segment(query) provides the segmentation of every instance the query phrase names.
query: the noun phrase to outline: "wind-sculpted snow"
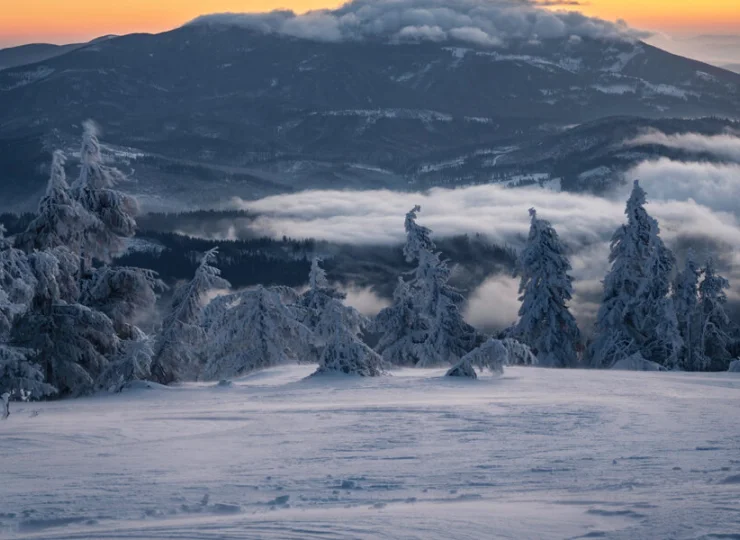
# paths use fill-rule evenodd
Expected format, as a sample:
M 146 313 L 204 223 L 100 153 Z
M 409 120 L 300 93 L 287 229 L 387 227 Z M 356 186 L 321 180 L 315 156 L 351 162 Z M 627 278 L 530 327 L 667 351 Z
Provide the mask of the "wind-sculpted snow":
M 2 497 L 0 508 L 0 538 L 5 539 L 301 539 L 435 539 L 528 538 L 559 539 L 583 537 L 615 539 L 658 538 L 732 538 L 739 528 L 738 474 L 740 376 L 732 373 L 709 374 L 610 372 L 508 368 L 502 377 L 481 376 L 477 381 L 443 378 L 445 370 L 404 370 L 379 378 L 332 376 L 306 379 L 315 366 L 283 366 L 233 381 L 232 385 L 190 384 L 169 388 L 143 383 L 120 394 L 45 403 L 11 403 L 11 417 L 0 422 Z

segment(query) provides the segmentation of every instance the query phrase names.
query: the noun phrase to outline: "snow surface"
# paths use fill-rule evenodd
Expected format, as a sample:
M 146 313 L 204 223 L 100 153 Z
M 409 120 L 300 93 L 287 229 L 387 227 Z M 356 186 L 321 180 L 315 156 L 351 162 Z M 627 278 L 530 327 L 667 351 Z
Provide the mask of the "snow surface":
M 614 370 L 650 371 L 665 371 L 665 368 L 655 362 L 644 359 L 639 353 L 636 353 L 631 356 L 618 361 L 610 368 Z
M 478 381 L 443 378 L 444 370 L 401 370 L 392 376 L 369 379 L 339 376 L 304 379 L 316 366 L 288 366 L 260 372 L 228 384 L 191 384 L 170 388 L 142 382 L 121 394 L 47 403 L 13 404 L 10 419 L 0 422 L 0 538 L 73 539 L 314 539 L 398 539 L 737 538 L 740 531 L 740 375 L 507 368 L 503 377 L 483 376 Z

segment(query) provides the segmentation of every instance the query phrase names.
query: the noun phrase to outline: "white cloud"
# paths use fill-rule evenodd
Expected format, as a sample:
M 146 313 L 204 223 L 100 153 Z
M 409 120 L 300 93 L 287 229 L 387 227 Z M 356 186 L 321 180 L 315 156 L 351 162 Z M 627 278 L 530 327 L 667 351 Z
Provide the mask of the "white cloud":
M 688 133 L 668 135 L 659 131 L 649 131 L 625 142 L 626 146 L 655 145 L 692 152 L 710 154 L 720 159 L 740 163 L 740 138 L 732 134 L 713 135 L 709 136 L 696 133 Z
M 275 33 L 313 40 L 333 42 L 378 38 L 393 42 L 413 40 L 428 40 L 435 41 L 458 40 L 481 46 L 498 46 L 510 39 L 534 40 L 575 36 L 605 39 L 633 40 L 647 37 L 645 33 L 634 30 L 621 21 L 611 22 L 591 17 L 572 11 L 550 11 L 533 2 L 518 0 L 354 0 L 335 10 L 320 10 L 298 15 L 290 11 L 277 11 L 270 13 L 231 13 L 207 15 L 198 18 L 188 24 L 235 25 L 266 33 Z
M 419 222 L 431 228 L 437 237 L 481 233 L 497 243 L 521 248 L 529 228 L 528 209 L 534 205 L 541 216 L 551 221 L 570 250 L 575 284 L 573 311 L 586 330 L 598 307 L 602 279 L 608 267 L 608 243 L 614 231 L 624 220 L 624 208 L 628 187 L 617 190 L 608 198 L 530 188 L 505 188 L 495 184 L 454 189 L 435 189 L 422 193 L 405 193 L 386 191 L 309 191 L 251 201 L 234 200 L 234 206 L 261 214 L 253 224 L 259 234 L 321 239 L 335 242 L 365 245 L 402 243 L 404 236 L 403 221 L 406 212 L 416 204 L 422 205 Z M 641 164 L 631 174 L 639 173 L 649 198 L 648 211 L 659 220 L 663 237 L 670 246 L 693 244 L 702 255 L 705 249 L 718 249 L 733 287 L 730 296 L 737 299 L 740 291 L 740 213 L 738 184 L 740 176 L 726 182 L 707 176 L 702 164 L 680 164 L 658 161 Z M 494 275 L 470 295 L 466 315 L 474 325 L 487 328 L 504 328 L 516 318 L 517 298 L 515 280 Z
M 406 212 L 417 203 L 422 206 L 421 220 L 441 237 L 464 233 L 483 233 L 499 244 L 518 243 L 528 232 L 528 209 L 534 206 L 546 212 L 548 217 L 562 229 L 567 231 L 568 236 L 575 244 L 587 244 L 600 241 L 606 234 L 610 234 L 621 220 L 623 203 L 618 204 L 603 198 L 531 188 L 508 189 L 497 185 L 484 185 L 451 190 L 438 188 L 422 193 L 395 192 L 383 190 L 361 191 L 308 191 L 265 198 L 257 201 L 233 200 L 234 207 L 261 214 L 252 224 L 260 233 L 278 236 L 286 235 L 297 238 L 313 238 L 357 244 L 385 244 L 401 242 L 404 237 L 403 222 Z
M 740 165 L 674 161 L 666 158 L 643 162 L 629 171 L 628 177 L 639 178 L 652 200 L 677 201 L 694 201 L 700 205 L 720 211 L 735 213 L 740 212 Z
M 344 303 L 355 308 L 362 314 L 369 317 L 373 317 L 384 308 L 391 304 L 387 299 L 382 298 L 378 295 L 369 287 L 364 287 L 350 286 L 342 288 L 343 292 L 347 295 Z
M 439 42 L 447 40 L 447 33 L 438 26 L 432 26 L 424 25 L 422 26 L 409 26 L 405 27 L 398 32 L 397 39 L 400 41 L 430 41 Z
M 516 322 L 520 305 L 518 299 L 518 281 L 510 276 L 492 276 L 473 292 L 468 299 L 464 314 L 465 320 L 477 328 L 485 330 L 501 330 Z
M 403 220 L 406 212 L 416 204 L 422 205 L 420 220 L 439 236 L 482 233 L 498 244 L 520 245 L 528 230 L 528 209 L 533 206 L 556 227 L 563 239 L 575 250 L 605 242 L 624 218 L 623 211 L 629 188 L 624 187 L 608 198 L 533 188 L 506 188 L 496 184 L 453 189 L 436 188 L 422 193 L 395 192 L 383 190 L 357 191 L 309 191 L 269 197 L 255 201 L 233 200 L 232 206 L 260 214 L 252 224 L 258 233 L 277 237 L 314 238 L 335 242 L 366 245 L 401 243 L 404 237 Z M 650 211 L 660 222 L 664 237 L 669 241 L 682 237 L 705 237 L 740 247 L 740 227 L 738 220 L 740 193 L 740 169 L 727 166 L 714 176 L 708 173 L 718 168 L 713 165 L 671 162 L 666 159 L 641 164 L 629 173 L 629 177 L 639 177 L 648 194 Z

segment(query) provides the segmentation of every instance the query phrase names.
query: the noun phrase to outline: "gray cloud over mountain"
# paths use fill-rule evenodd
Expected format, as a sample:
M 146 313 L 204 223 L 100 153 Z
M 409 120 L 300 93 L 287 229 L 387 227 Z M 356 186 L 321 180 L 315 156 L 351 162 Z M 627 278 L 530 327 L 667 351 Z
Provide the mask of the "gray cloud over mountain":
M 624 21 L 611 22 L 570 11 L 544 9 L 545 5 L 575 5 L 571 1 L 553 3 L 518 0 L 354 0 L 335 10 L 318 10 L 299 15 L 291 11 L 276 11 L 269 13 L 225 13 L 201 16 L 188 24 L 193 25 L 235 25 L 266 33 L 275 33 L 298 38 L 330 42 L 352 41 L 368 39 L 382 39 L 391 43 L 423 41 L 441 42 L 455 40 L 483 46 L 500 46 L 513 39 L 536 40 L 574 36 L 604 39 L 631 40 L 645 38 L 648 34 L 629 27 Z
M 705 135 L 697 133 L 684 133 L 669 135 L 659 131 L 649 131 L 625 142 L 626 146 L 654 145 L 696 153 L 702 153 L 709 154 L 721 160 L 731 161 L 740 164 L 740 137 L 733 133 L 717 135 Z

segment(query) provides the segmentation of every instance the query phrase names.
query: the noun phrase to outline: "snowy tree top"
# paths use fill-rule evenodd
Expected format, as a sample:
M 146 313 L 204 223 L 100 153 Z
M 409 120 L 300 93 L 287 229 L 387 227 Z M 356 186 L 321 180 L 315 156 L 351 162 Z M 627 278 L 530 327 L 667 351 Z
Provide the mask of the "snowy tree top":
M 436 247 L 434 243 L 431 239 L 431 229 L 420 225 L 416 224 L 417 215 L 421 210 L 420 206 L 416 205 L 406 214 L 405 223 L 405 229 L 407 236 L 407 240 L 404 249 L 404 254 L 408 262 L 412 262 L 420 258 L 421 253 L 425 251 L 432 252 Z
M 629 208 L 634 208 L 638 206 L 642 206 L 646 204 L 647 200 L 647 195 L 644 189 L 640 186 L 638 178 L 633 181 L 633 188 L 630 196 L 627 203 L 627 207 L 626 214 Z
M 65 165 L 66 161 L 66 155 L 60 150 L 53 151 L 50 178 L 47 187 L 46 193 L 47 197 L 53 196 L 56 192 L 60 190 L 66 193 L 69 188 L 66 179 Z
M 317 257 L 313 257 L 309 278 L 309 285 L 311 290 L 324 289 L 329 287 L 326 271 L 320 266 L 321 259 Z

